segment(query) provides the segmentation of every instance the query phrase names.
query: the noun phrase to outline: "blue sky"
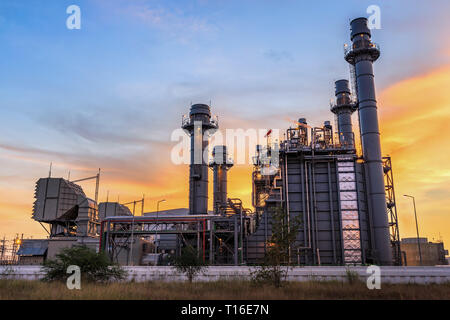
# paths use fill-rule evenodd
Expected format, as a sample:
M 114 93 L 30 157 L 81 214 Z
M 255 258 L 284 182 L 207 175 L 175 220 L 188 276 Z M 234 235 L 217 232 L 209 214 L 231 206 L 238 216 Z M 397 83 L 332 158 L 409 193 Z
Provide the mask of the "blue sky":
M 113 129 L 118 117 L 127 119 L 136 124 L 137 135 L 141 128 L 147 130 L 146 121 L 156 121 L 172 127 L 178 125 L 179 115 L 191 101 L 210 102 L 243 118 L 272 115 L 279 112 L 296 113 L 313 108 L 326 108 L 333 91 L 333 79 L 347 77 L 347 67 L 342 56 L 342 44 L 348 41 L 348 19 L 366 14 L 365 9 L 374 1 L 326 1 L 316 2 L 284 1 L 125 1 L 121 0 L 65 1 L 6 1 L 0 4 L 0 38 L 2 45 L 0 56 L 0 66 L 5 76 L 1 81 L 2 104 L 13 117 L 22 117 L 23 126 L 42 125 L 57 130 L 53 125 L 62 118 L 75 125 L 77 121 L 90 121 L 102 115 Z M 440 2 L 443 6 L 431 6 L 425 3 L 412 5 L 410 1 L 380 1 L 383 30 L 374 32 L 374 38 L 383 46 L 383 58 L 377 67 L 387 70 L 376 77 L 381 88 L 439 62 L 435 58 L 440 42 L 430 21 L 445 18 L 444 1 Z M 82 12 L 82 31 L 65 29 L 66 9 L 69 4 L 78 4 Z M 153 131 L 159 139 L 165 139 L 164 129 Z M 19 130 L 23 139 L 31 138 L 23 130 Z M 17 123 L 9 122 L 15 130 Z M 384 64 L 396 64 L 393 68 Z
M 212 102 L 213 112 L 219 115 L 222 127 L 288 128 L 287 117 L 294 119 L 304 116 L 316 125 L 333 118 L 328 111 L 334 80 L 348 77 L 348 67 L 343 58 L 343 44 L 349 41 L 349 19 L 366 15 L 366 8 L 373 4 L 380 5 L 382 29 L 373 31 L 373 39 L 382 47 L 382 57 L 376 64 L 377 89 L 382 90 L 402 80 L 448 63 L 448 15 L 450 2 L 441 0 L 431 2 L 393 1 L 212 1 L 83 0 L 1 0 L 0 5 L 0 105 L 3 120 L 0 129 L 0 191 L 11 190 L 27 197 L 19 197 L 24 209 L 31 201 L 34 181 L 47 173 L 49 161 L 54 161 L 55 174 L 65 176 L 70 169 L 74 175 L 86 175 L 99 165 L 117 179 L 130 179 L 143 184 L 150 180 L 164 181 L 162 169 L 167 161 L 170 132 L 180 126 L 181 115 L 187 113 L 191 102 Z M 80 6 L 82 15 L 82 30 L 67 30 L 66 25 L 66 8 L 73 4 Z M 7 203 L 9 198 L 2 192 L 0 202 Z

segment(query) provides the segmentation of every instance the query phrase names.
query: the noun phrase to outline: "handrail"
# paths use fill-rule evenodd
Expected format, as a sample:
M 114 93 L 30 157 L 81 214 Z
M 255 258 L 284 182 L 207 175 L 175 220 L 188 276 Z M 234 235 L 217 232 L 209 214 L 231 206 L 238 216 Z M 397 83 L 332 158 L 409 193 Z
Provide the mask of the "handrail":
M 376 43 L 369 40 L 361 40 L 359 41 L 355 41 L 350 47 L 348 44 L 344 44 L 344 54 L 347 55 L 351 52 L 353 51 L 365 49 L 372 49 L 372 48 L 380 50 L 380 48 L 379 44 Z

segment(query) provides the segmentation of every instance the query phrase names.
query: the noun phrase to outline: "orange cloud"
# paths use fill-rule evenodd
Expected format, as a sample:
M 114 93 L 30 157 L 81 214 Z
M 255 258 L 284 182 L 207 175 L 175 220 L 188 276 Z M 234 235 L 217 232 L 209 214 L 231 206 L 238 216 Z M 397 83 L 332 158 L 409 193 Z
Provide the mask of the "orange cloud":
M 450 123 L 450 65 L 425 74 L 404 80 L 395 84 L 379 93 L 379 106 L 383 153 L 391 155 L 393 160 L 401 237 L 415 236 L 415 226 L 411 201 L 401 196 L 406 193 L 416 196 L 421 235 L 431 238 L 438 238 L 440 233 L 446 244 L 450 247 L 450 141 L 447 136 L 447 129 Z M 189 170 L 187 165 L 174 165 L 162 157 L 156 159 L 150 154 L 135 156 L 130 164 L 126 161 L 109 161 L 100 157 L 94 161 L 104 164 L 107 169 L 102 172 L 100 195 L 100 201 L 104 201 L 108 190 L 111 201 L 115 201 L 119 195 L 122 202 L 137 200 L 145 193 L 145 211 L 156 211 L 156 202 L 164 197 L 168 201 L 162 205 L 161 209 L 188 207 L 188 178 Z M 18 233 L 36 236 L 46 236 L 40 225 L 31 219 L 34 183 L 37 178 L 47 171 L 50 159 L 40 155 L 32 157 L 28 154 L 10 150 L 1 156 L 6 165 L 13 169 L 19 160 L 22 168 L 26 167 L 28 171 L 12 171 L 11 181 L 3 181 L 0 185 L 0 236 L 4 234 L 11 237 Z M 242 198 L 245 207 L 251 208 L 251 165 L 237 165 L 229 171 L 229 198 Z M 67 168 L 76 168 L 78 172 L 72 171 L 72 177 L 77 178 L 94 173 L 97 169 L 82 165 L 61 161 L 54 165 L 55 175 L 66 175 Z M 264 128 L 266 124 L 285 123 L 282 118 L 260 119 L 253 124 Z M 248 121 L 234 119 L 228 123 L 224 121 L 222 128 L 250 125 Z M 93 197 L 95 183 L 87 182 L 82 185 L 89 197 Z M 212 208 L 212 176 L 210 173 L 210 203 L 208 207 Z M 159 154 L 168 155 L 171 146 L 167 144 Z M 18 184 L 17 177 L 22 177 Z
M 414 195 L 416 199 L 419 224 L 421 236 L 438 239 L 440 235 L 448 247 L 450 243 L 450 141 L 447 135 L 447 129 L 450 124 L 450 66 L 445 66 L 429 73 L 404 80 L 386 89 L 379 95 L 380 115 L 380 122 L 383 152 L 392 156 L 393 161 L 396 192 L 400 223 L 400 232 L 402 237 L 415 236 L 415 226 L 412 203 L 401 195 L 406 194 Z

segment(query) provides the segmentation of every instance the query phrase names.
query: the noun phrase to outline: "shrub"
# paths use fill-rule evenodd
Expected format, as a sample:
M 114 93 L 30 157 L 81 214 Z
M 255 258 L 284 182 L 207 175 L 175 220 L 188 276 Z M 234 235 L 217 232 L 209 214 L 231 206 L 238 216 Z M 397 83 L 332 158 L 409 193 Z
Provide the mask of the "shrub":
M 262 284 L 272 285 L 275 287 L 280 288 L 287 275 L 287 270 L 278 265 L 261 265 L 263 266 L 258 266 L 255 270 L 250 272 L 251 282 L 256 285 L 264 285 Z
M 348 268 L 346 270 L 346 274 L 347 282 L 352 285 L 357 283 L 361 281 L 360 280 L 359 276 L 357 272 L 352 270 Z
M 281 267 L 284 266 L 289 266 L 291 262 L 289 251 L 295 250 L 296 240 L 299 228 L 302 226 L 301 216 L 291 217 L 290 221 L 287 221 L 287 212 L 281 207 L 275 207 L 271 213 L 272 223 L 272 233 L 271 238 L 268 244 L 268 248 L 265 257 L 265 261 L 264 265 L 256 267 L 254 271 L 251 272 L 251 279 L 254 284 L 270 284 L 277 288 L 281 287 L 287 275 L 287 267 Z
M 196 276 L 206 268 L 207 264 L 199 256 L 197 251 L 191 247 L 183 248 L 180 256 L 173 258 L 172 263 L 174 267 L 177 271 L 182 273 L 187 276 L 189 282 L 192 283 L 195 276 Z
M 64 281 L 68 278 L 67 268 L 72 265 L 78 266 L 81 271 L 81 278 L 88 281 L 95 282 L 104 282 L 115 279 L 116 280 L 120 280 L 124 279 L 126 272 L 119 266 L 111 263 L 106 254 L 102 252 L 98 253 L 91 249 L 85 246 L 75 246 L 71 248 L 66 248 L 56 255 L 56 259 L 45 261 L 43 266 L 45 273 L 44 281 Z

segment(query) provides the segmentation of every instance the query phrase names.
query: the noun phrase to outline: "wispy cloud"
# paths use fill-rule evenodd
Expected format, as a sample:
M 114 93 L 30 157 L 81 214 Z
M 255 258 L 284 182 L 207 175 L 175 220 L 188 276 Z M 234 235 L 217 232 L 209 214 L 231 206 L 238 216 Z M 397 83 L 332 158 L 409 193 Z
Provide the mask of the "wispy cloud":
M 216 26 L 207 19 L 199 14 L 189 13 L 181 6 L 164 2 L 140 0 L 134 1 L 116 1 L 102 4 L 113 9 L 118 15 L 128 17 L 160 32 L 165 35 L 174 39 L 181 43 L 188 43 L 196 36 L 213 32 L 217 30 Z
M 264 56 L 269 59 L 276 62 L 284 61 L 288 61 L 290 62 L 294 61 L 292 54 L 287 51 L 283 50 L 279 50 L 271 49 L 264 52 Z
M 444 236 L 445 241 L 450 243 L 450 234 L 445 232 L 450 224 L 448 213 L 450 209 L 450 165 L 448 161 L 450 157 L 450 141 L 445 137 L 450 121 L 450 97 L 447 90 L 450 86 L 450 65 L 399 82 L 383 91 L 380 95 L 381 132 L 383 152 L 392 156 L 393 162 L 402 237 L 414 234 L 414 226 L 411 222 L 411 203 L 403 199 L 401 195 L 407 193 L 416 196 L 423 235 L 436 236 L 440 231 Z M 431 217 L 440 217 L 440 223 L 436 223 L 436 219 Z

